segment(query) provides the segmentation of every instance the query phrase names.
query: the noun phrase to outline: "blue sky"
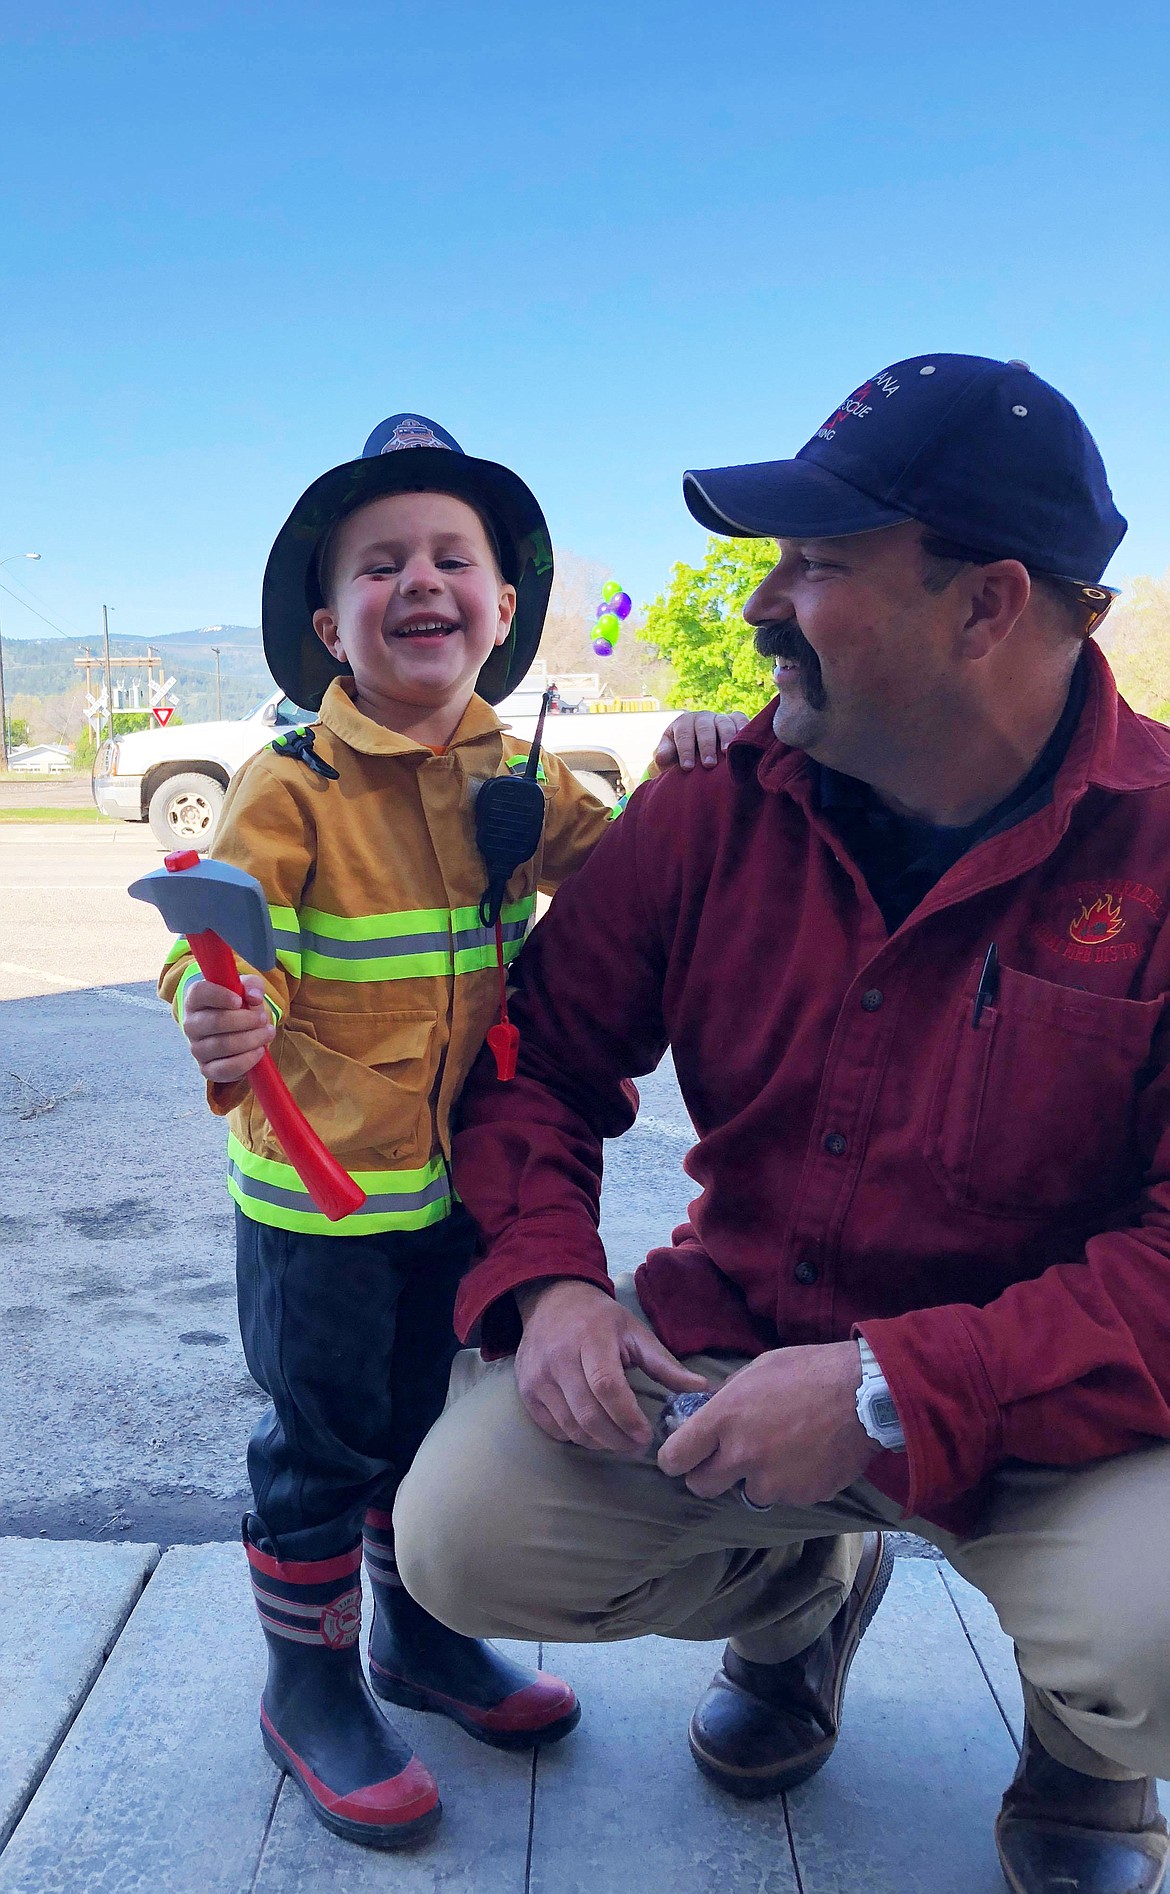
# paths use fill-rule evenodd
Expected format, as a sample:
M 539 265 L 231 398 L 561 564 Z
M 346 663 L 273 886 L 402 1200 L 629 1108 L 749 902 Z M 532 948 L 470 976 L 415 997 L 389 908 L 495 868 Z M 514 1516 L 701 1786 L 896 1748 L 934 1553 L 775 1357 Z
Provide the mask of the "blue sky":
M 1170 95 L 1165 7 L 1023 0 L 970 7 L 671 0 L 363 3 L 18 5 L 0 3 L 0 556 L 37 548 L 42 563 L 4 567 L 0 580 L 69 632 L 98 633 L 102 600 L 115 606 L 114 629 L 143 637 L 212 622 L 256 623 L 265 553 L 294 498 L 320 470 L 352 455 L 384 413 L 415 406 L 445 423 L 468 449 L 514 464 L 543 500 L 557 543 L 606 564 L 643 600 L 704 543 L 680 502 L 682 468 L 792 453 L 855 383 L 893 359 L 938 348 L 1023 358 L 1075 400 L 1099 439 L 1129 531 L 1112 573 L 1161 572 L 1170 562 Z M 33 614 L 0 592 L 4 636 L 48 636 Z

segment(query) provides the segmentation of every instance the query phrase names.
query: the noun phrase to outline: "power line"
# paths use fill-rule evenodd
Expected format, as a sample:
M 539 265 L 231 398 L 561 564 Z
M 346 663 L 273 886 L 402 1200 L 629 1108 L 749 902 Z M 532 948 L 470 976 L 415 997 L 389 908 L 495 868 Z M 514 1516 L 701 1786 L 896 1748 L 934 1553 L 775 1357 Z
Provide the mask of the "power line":
M 82 637 L 82 633 L 69 631 L 60 625 L 23 599 L 6 584 L 0 581 L 0 589 L 16 602 L 62 636 L 71 640 Z
M 12 570 L 7 573 L 7 577 L 10 582 L 17 585 L 23 592 L 27 592 L 29 596 L 34 598 L 38 596 L 36 592 L 31 588 L 26 586 L 16 570 Z M 7 560 L 3 563 L 7 566 L 11 562 Z

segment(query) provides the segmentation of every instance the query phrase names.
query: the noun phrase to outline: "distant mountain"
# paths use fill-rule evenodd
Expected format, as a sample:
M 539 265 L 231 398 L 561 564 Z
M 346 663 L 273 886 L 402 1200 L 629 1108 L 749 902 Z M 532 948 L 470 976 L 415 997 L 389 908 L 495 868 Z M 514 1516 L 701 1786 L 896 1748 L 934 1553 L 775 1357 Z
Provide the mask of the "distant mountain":
M 164 650 L 168 654 L 182 652 L 193 657 L 205 657 L 209 663 L 214 664 L 213 647 L 218 646 L 221 652 L 221 665 L 226 664 L 228 652 L 262 656 L 261 628 L 230 625 L 212 625 L 195 630 L 168 634 L 149 640 L 151 648 Z
M 115 688 L 138 678 L 142 703 L 146 703 L 145 668 L 119 669 L 119 657 L 145 655 L 148 646 L 163 659 L 167 674 L 176 680 L 171 696 L 185 722 L 205 721 L 216 716 L 215 658 L 212 645 L 220 650 L 220 701 L 224 718 L 244 716 L 274 686 L 264 662 L 259 627 L 217 626 L 145 639 L 110 636 L 111 666 Z M 3 652 L 6 697 L 17 715 L 16 698 L 67 700 L 72 707 L 66 720 L 64 701 L 55 719 L 75 731 L 81 723 L 85 673 L 73 661 L 88 649 L 97 666 L 104 660 L 101 637 L 85 641 L 62 638 L 41 640 L 5 639 Z

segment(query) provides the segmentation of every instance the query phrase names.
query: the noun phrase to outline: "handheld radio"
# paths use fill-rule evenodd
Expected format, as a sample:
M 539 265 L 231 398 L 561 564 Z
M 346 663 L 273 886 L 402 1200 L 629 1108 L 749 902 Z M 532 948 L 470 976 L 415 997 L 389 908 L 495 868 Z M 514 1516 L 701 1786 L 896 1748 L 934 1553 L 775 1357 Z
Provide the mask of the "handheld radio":
M 545 813 L 545 796 L 538 777 L 543 729 L 551 694 L 545 691 L 527 765 L 521 775 L 506 774 L 488 779 L 480 788 L 475 805 L 475 834 L 477 847 L 487 869 L 488 881 L 478 907 L 482 926 L 495 931 L 500 1007 L 499 1018 L 487 1032 L 487 1042 L 493 1052 L 500 1081 L 514 1078 L 519 1044 L 519 1030 L 508 1018 L 501 912 L 506 884 L 518 868 L 534 856 L 539 845 Z

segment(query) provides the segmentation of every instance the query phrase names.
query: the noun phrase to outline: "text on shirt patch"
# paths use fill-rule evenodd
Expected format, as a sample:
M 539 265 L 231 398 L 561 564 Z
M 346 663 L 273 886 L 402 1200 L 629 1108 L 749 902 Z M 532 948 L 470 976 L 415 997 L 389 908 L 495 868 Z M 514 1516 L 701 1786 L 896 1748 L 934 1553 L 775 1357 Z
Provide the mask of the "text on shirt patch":
M 1143 915 L 1157 924 L 1162 919 L 1165 904 L 1159 895 L 1143 883 L 1125 881 L 1104 886 L 1099 883 L 1076 883 L 1057 891 L 1063 912 L 1060 929 L 1041 921 L 1030 930 L 1038 943 L 1068 962 L 1097 965 L 1139 961 L 1144 951 L 1137 941 L 1118 939 L 1131 920 L 1139 922 Z

